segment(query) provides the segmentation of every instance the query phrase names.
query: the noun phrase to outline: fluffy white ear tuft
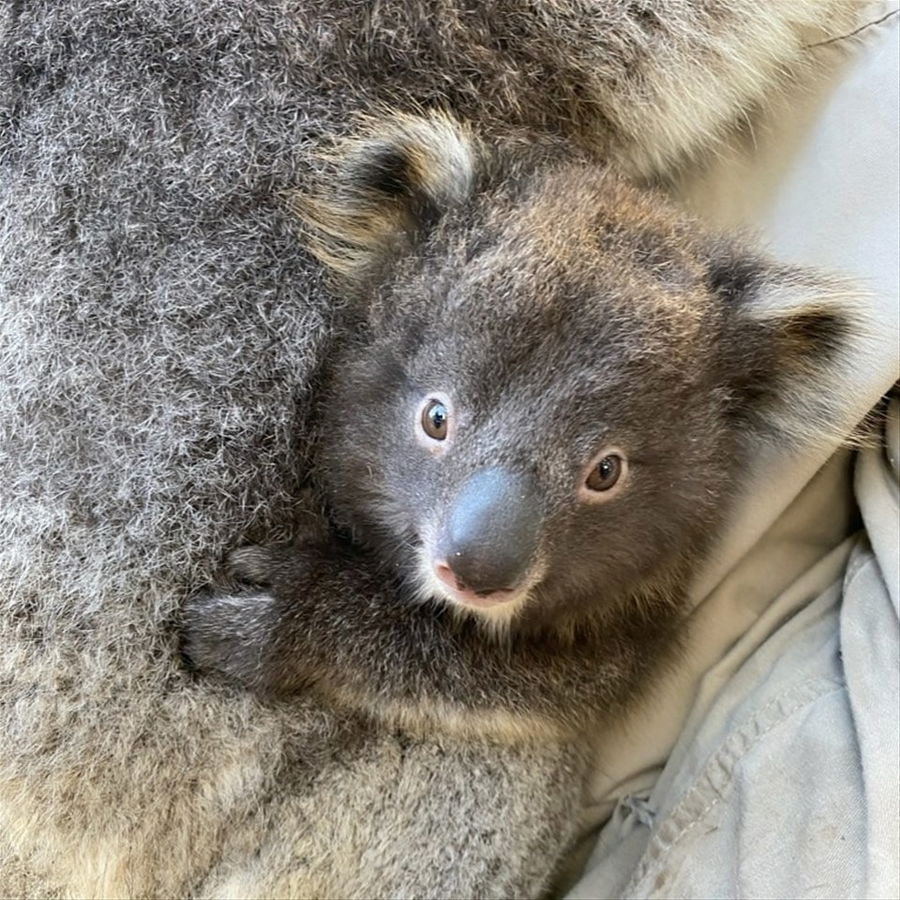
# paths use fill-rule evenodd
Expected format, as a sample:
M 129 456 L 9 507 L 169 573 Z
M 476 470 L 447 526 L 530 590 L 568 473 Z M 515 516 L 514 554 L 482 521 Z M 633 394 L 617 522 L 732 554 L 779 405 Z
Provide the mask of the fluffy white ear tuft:
M 361 283 L 449 210 L 465 202 L 473 192 L 479 167 L 480 146 L 467 127 L 446 113 L 436 112 L 420 115 L 394 113 L 372 122 L 366 132 L 338 147 L 336 170 L 332 187 L 316 196 L 300 199 L 299 212 L 310 231 L 310 247 L 327 267 L 352 283 Z
M 852 439 L 858 417 L 853 400 L 854 369 L 865 356 L 875 328 L 866 295 L 849 281 L 805 268 L 785 266 L 744 254 L 717 259 L 711 270 L 711 285 L 726 305 L 726 333 L 729 349 L 729 376 L 737 412 L 762 439 L 775 439 L 800 447 L 825 444 L 835 446 Z

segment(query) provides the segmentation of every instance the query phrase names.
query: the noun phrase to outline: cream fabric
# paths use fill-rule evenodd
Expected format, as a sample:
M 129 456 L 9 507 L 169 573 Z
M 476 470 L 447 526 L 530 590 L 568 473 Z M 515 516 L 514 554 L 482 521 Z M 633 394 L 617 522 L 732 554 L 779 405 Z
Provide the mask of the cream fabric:
M 711 563 L 696 584 L 692 646 L 680 669 L 668 676 L 655 698 L 613 734 L 598 734 L 595 776 L 591 785 L 592 821 L 605 823 L 574 897 L 900 897 L 900 627 L 898 623 L 900 402 L 894 401 L 886 424 L 888 452 L 873 448 L 856 454 L 821 446 L 800 454 L 772 450 L 754 464 L 749 488 Z M 865 32 L 864 44 L 819 92 L 773 108 L 749 146 L 733 147 L 701 181 L 684 187 L 684 202 L 716 225 L 754 227 L 780 259 L 846 272 L 868 290 L 877 325 L 826 389 L 841 399 L 848 427 L 885 393 L 900 375 L 900 122 L 900 32 L 896 16 Z M 870 5 L 868 21 L 898 8 L 897 2 Z

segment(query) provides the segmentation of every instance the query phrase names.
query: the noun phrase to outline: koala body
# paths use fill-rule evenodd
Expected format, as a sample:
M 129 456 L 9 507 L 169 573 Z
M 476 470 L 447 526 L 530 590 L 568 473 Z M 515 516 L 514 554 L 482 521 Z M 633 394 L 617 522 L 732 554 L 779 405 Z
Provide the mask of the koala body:
M 561 473 L 588 463 L 618 409 L 612 397 L 596 406 L 597 379 L 618 379 L 629 429 L 651 414 L 677 445 L 671 409 L 719 423 L 737 397 L 736 420 L 677 451 L 712 479 L 708 521 L 719 515 L 736 473 L 717 468 L 741 433 L 737 422 L 772 423 L 782 383 L 765 378 L 734 385 L 729 369 L 681 367 L 671 384 L 637 352 L 649 335 L 636 333 L 592 375 L 583 354 L 587 325 L 566 314 L 556 275 L 577 304 L 605 295 L 597 341 L 620 340 L 637 324 L 630 302 L 672 332 L 667 347 L 719 350 L 717 333 L 751 309 L 809 327 L 760 327 L 761 343 L 740 345 L 748 360 L 816 374 L 811 347 L 840 341 L 818 301 L 830 288 L 765 268 L 715 267 L 675 219 L 616 179 L 661 176 L 710 145 L 792 68 L 807 64 L 810 35 L 830 36 L 856 14 L 853 3 L 720 3 L 350 4 L 295 2 L 202 3 L 57 1 L 8 5 L 0 14 L 0 297 L 0 408 L 4 412 L 0 456 L 0 866 L 5 894 L 36 896 L 530 896 L 541 892 L 574 831 L 584 760 L 575 738 L 585 715 L 604 715 L 633 700 L 673 643 L 685 560 L 701 554 L 706 534 L 685 525 L 680 495 L 642 481 L 636 456 L 622 485 L 664 501 L 679 552 L 664 561 L 665 521 L 649 516 L 615 527 L 597 505 L 584 531 L 562 499 Z M 390 457 L 414 467 L 424 496 L 417 575 L 397 574 L 403 591 L 432 564 L 450 500 L 434 493 L 440 483 L 457 490 L 489 456 L 518 474 L 522 455 L 490 421 L 534 402 L 543 447 L 554 425 L 549 399 L 527 393 L 551 384 L 569 438 L 575 392 L 585 390 L 584 416 L 606 410 L 573 447 L 564 439 L 529 477 L 540 539 L 506 571 L 521 570 L 522 584 L 476 585 L 470 597 L 528 586 L 507 630 L 518 635 L 510 666 L 497 668 L 496 642 L 471 616 L 453 629 L 443 607 L 392 604 L 396 585 L 373 584 L 367 554 L 394 547 L 412 499 L 396 481 L 350 504 L 352 474 L 335 465 L 354 438 L 336 402 L 312 454 L 311 396 L 347 397 L 327 362 L 359 346 L 352 384 L 385 388 L 376 405 L 394 424 L 370 446 L 375 465 Z M 327 566 L 352 578 L 334 594 L 328 646 L 353 665 L 277 670 L 319 688 L 275 705 L 186 675 L 179 664 L 177 624 L 187 598 L 214 577 L 224 552 L 249 540 L 268 545 L 298 530 L 298 500 L 315 464 L 338 524 L 368 544 L 359 562 Z M 651 527 L 645 558 L 621 568 L 614 598 L 646 597 L 642 646 L 601 630 L 610 614 L 587 584 L 604 568 L 572 563 L 570 592 L 552 541 L 555 527 L 570 540 L 615 539 Z M 431 390 L 449 393 L 473 470 L 393 452 L 383 440 L 406 441 Z M 338 174 L 317 150 L 390 105 L 406 124 L 369 143 Z M 409 626 L 429 628 L 461 679 L 408 679 Z M 323 198 L 308 208 L 321 236 L 315 251 L 352 286 L 338 295 L 325 288 L 322 265 L 299 245 L 292 199 L 298 191 Z M 559 663 L 578 691 L 556 716 L 547 714 L 547 673 Z M 499 366 L 496 387 L 516 385 L 506 407 L 488 392 L 481 412 L 467 400 L 491 386 L 466 360 Z M 394 348 L 422 396 L 371 370 L 384 348 Z M 367 671 L 359 613 L 372 598 L 372 645 L 397 649 Z M 521 379 L 545 350 L 552 366 L 573 366 L 571 382 Z M 460 652 L 476 654 L 472 672 L 502 675 L 478 704 Z M 604 639 L 623 649 L 603 679 L 590 666 Z M 397 352 L 391 310 L 403 308 L 418 322 Z M 633 389 L 629 365 L 657 384 L 673 406 Z M 436 105 L 473 124 L 472 142 L 453 121 L 411 115 Z M 593 217 L 566 178 L 599 201 L 604 215 Z M 562 328 L 553 347 L 530 342 L 545 325 Z M 724 387 L 694 410 L 681 393 Z M 647 559 L 669 587 L 647 591 Z M 443 276 L 477 302 L 456 306 Z M 511 330 L 479 320 L 507 308 Z M 467 357 L 439 337 L 468 334 Z M 684 472 L 684 503 L 697 501 L 696 482 Z M 623 264 L 623 281 L 590 268 Z M 472 572 L 440 590 L 467 591 Z M 440 360 L 456 383 L 434 379 Z M 395 162 L 426 162 L 419 175 Z M 604 244 L 591 229 L 610 221 Z M 527 655 L 542 647 L 547 670 Z M 659 652 L 646 644 L 658 622 Z M 506 527 L 527 530 L 525 512 Z M 720 312 L 733 294 L 735 318 Z

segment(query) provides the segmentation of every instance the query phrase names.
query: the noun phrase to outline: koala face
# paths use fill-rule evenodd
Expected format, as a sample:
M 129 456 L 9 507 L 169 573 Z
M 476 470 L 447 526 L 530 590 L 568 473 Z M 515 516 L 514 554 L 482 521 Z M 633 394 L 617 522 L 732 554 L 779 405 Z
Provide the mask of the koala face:
M 587 160 L 525 164 L 494 158 L 481 185 L 454 148 L 455 176 L 449 163 L 439 172 L 445 196 L 454 177 L 466 183 L 438 215 L 420 199 L 412 212 L 391 210 L 392 222 L 404 222 L 402 239 L 377 237 L 390 262 L 367 260 L 359 284 L 367 337 L 336 364 L 323 420 L 320 471 L 336 513 L 400 573 L 420 598 L 441 599 L 495 624 L 562 622 L 638 600 L 643 591 L 682 580 L 718 523 L 748 447 L 787 372 L 799 373 L 813 353 L 831 346 L 842 325 L 835 312 L 815 303 L 772 307 L 772 283 L 782 292 L 797 286 L 798 277 L 709 238 L 651 194 L 627 186 Z M 419 148 L 401 166 L 407 180 L 428 171 L 427 153 Z M 369 178 L 384 186 L 384 149 Z M 402 195 L 415 196 L 407 181 Z

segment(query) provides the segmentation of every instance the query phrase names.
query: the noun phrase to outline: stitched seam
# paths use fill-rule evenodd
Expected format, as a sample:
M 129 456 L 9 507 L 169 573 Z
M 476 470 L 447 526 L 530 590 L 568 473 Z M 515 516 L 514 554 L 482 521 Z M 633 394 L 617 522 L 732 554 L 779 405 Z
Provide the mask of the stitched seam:
M 844 689 L 843 683 L 831 679 L 811 678 L 771 698 L 736 730 L 731 732 L 709 757 L 700 774 L 651 838 L 638 869 L 627 884 L 624 894 L 631 895 L 647 875 L 651 867 L 665 852 L 669 852 L 682 842 L 725 796 L 733 781 L 734 771 L 738 763 L 774 729 L 800 711 L 828 695 Z M 691 802 L 696 799 L 701 788 L 709 788 L 716 794 L 684 825 L 668 838 L 664 833 L 666 825 L 681 815 L 689 815 Z M 729 744 L 739 744 L 770 710 L 792 694 L 799 695 L 793 703 L 755 735 L 746 746 L 732 748 Z M 728 776 L 720 787 L 712 781 L 712 771 L 717 762 Z M 814 685 L 821 686 L 815 691 L 808 690 Z

